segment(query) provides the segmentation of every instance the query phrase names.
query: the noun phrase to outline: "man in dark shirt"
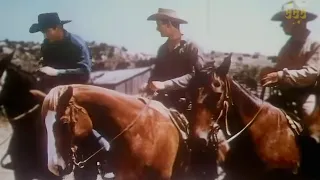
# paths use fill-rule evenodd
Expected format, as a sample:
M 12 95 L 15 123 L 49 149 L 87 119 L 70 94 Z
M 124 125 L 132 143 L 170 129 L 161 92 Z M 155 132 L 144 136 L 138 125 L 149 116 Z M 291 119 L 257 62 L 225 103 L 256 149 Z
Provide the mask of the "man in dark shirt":
M 187 24 L 187 21 L 179 18 L 174 10 L 168 9 L 159 8 L 157 13 L 152 15 L 148 17 L 148 20 L 156 21 L 157 25 L 157 29 L 160 33 L 162 37 L 168 37 L 168 40 L 159 48 L 158 53 L 156 59 L 155 66 L 152 72 L 148 83 L 148 87 L 154 91 L 159 90 L 171 90 L 166 93 L 169 96 L 165 99 L 169 100 L 165 102 L 161 101 L 168 107 L 173 107 L 180 111 L 180 112 L 185 110 L 179 108 L 179 99 L 185 97 L 185 90 L 174 87 L 183 85 L 185 82 L 178 77 L 185 76 L 183 77 L 190 78 L 194 70 L 202 68 L 204 63 L 203 60 L 202 55 L 196 45 L 183 39 L 183 35 L 180 31 L 180 24 Z
M 41 49 L 41 53 L 43 58 L 43 67 L 38 70 L 46 75 L 41 83 L 41 87 L 46 89 L 46 92 L 52 88 L 58 85 L 71 84 L 85 84 L 89 80 L 91 69 L 92 64 L 90 51 L 86 44 L 84 40 L 78 36 L 67 31 L 63 28 L 63 24 L 71 22 L 70 20 L 66 21 L 61 21 L 57 13 L 43 13 L 38 16 L 38 23 L 31 26 L 29 30 L 30 33 L 42 32 L 45 38 L 42 45 Z
M 78 36 L 67 31 L 63 28 L 63 24 L 71 22 L 70 20 L 66 21 L 61 21 L 57 13 L 44 13 L 39 15 L 38 16 L 38 23 L 31 26 L 29 30 L 30 33 L 42 32 L 45 38 L 41 48 L 42 61 L 43 67 L 38 70 L 45 75 L 39 83 L 39 89 L 47 93 L 54 87 L 59 85 L 74 84 L 86 84 L 90 77 L 92 63 L 90 51 L 84 40 Z M 75 168 L 74 173 L 75 179 L 79 179 L 92 177 L 96 177 L 96 167 L 91 165 L 82 169 L 80 168 Z M 82 152 L 90 155 L 91 152 Z M 91 168 L 95 168 L 92 171 Z

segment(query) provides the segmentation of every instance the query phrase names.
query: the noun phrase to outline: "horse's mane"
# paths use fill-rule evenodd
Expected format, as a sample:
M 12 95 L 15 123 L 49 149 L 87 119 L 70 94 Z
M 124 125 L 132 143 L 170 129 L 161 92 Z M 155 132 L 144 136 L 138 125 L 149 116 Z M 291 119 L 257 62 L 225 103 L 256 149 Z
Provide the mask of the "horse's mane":
M 47 95 L 46 96 L 44 100 L 44 102 L 48 103 L 48 107 L 46 107 L 53 111 L 56 111 L 57 109 L 59 99 L 64 92 L 68 89 L 68 86 L 66 85 L 60 85 L 62 86 L 57 86 L 51 89 Z

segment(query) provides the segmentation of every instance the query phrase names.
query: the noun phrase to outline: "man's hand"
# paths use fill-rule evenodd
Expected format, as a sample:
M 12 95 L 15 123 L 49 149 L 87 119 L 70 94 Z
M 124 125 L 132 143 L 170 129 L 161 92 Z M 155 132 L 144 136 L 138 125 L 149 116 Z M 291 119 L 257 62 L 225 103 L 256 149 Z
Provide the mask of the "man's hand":
M 261 79 L 268 74 L 274 72 L 276 72 L 275 68 L 271 67 L 265 67 L 260 70 L 259 78 Z
M 139 92 L 141 93 L 147 91 L 148 85 L 149 84 L 145 83 L 139 88 Z
M 154 91 L 162 90 L 165 89 L 165 85 L 164 82 L 158 81 L 153 81 L 149 83 L 149 88 Z
M 39 71 L 49 76 L 57 76 L 58 74 L 58 70 L 48 66 L 47 66 L 40 68 Z
M 266 75 L 263 78 L 262 76 L 261 83 L 263 87 L 268 86 L 274 86 L 277 82 L 278 84 L 279 78 L 278 74 L 277 72 L 274 72 L 270 73 Z

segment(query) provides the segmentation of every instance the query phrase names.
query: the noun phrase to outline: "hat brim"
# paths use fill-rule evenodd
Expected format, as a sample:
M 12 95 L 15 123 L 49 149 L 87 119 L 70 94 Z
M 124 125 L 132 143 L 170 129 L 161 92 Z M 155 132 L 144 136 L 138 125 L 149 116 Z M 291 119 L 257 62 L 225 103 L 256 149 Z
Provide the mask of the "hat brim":
M 155 13 L 157 14 L 153 14 L 146 19 L 150 21 L 165 20 L 170 20 L 174 22 L 176 22 L 180 24 L 187 24 L 188 22 L 184 20 L 179 18 L 173 17 L 163 14 Z
M 286 12 L 284 11 L 280 11 L 278 12 L 272 16 L 271 20 L 274 21 L 283 21 L 288 19 L 284 16 L 286 16 Z M 304 20 L 309 21 L 315 20 L 318 16 L 316 14 L 308 12 L 306 12 L 306 19 Z
M 34 25 L 33 23 L 29 29 L 29 32 L 32 33 L 36 33 L 41 31 L 45 29 L 41 27 L 38 23 L 34 23 Z M 65 20 L 61 21 L 60 25 L 61 25 L 71 22 L 71 20 Z

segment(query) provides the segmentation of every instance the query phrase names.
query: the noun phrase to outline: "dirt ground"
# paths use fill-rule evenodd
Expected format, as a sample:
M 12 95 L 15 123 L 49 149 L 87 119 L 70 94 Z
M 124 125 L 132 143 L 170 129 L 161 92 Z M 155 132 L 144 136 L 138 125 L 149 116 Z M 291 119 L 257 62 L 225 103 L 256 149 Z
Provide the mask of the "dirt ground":
M 4 155 L 8 147 L 11 136 L 12 130 L 9 123 L 2 118 L 4 117 L 1 117 L 0 122 L 0 157 L 1 159 Z M 14 180 L 13 173 L 11 170 L 3 169 L 1 166 L 0 168 L 0 179 L 3 180 Z M 10 159 L 9 158 L 5 158 L 7 159 L 3 162 L 5 163 L 10 161 Z

